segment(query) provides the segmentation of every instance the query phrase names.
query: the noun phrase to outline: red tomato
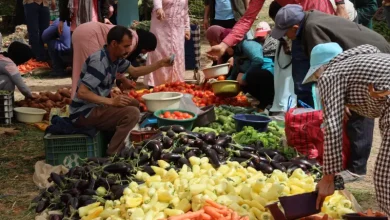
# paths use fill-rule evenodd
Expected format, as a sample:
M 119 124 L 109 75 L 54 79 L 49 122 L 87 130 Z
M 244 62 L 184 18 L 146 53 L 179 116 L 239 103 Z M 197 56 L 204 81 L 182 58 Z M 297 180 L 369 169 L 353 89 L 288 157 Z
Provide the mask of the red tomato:
M 183 115 L 183 113 L 178 111 L 175 111 L 174 114 L 176 117 L 182 117 Z
M 167 118 L 171 117 L 172 116 L 170 112 L 169 111 L 165 111 L 167 112 L 164 112 L 164 117 Z
M 183 120 L 185 118 L 181 117 L 176 117 L 177 120 Z
M 227 78 L 224 76 L 218 76 L 217 80 L 221 80 L 219 81 L 224 80 Z

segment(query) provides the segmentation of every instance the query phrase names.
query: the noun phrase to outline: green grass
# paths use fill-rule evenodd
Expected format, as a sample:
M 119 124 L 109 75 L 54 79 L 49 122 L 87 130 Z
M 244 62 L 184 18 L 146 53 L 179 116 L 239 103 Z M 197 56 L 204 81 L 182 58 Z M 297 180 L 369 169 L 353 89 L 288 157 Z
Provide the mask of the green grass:
M 21 124 L 17 124 L 12 127 L 16 127 L 20 132 L 14 136 L 1 135 L 0 138 L 0 180 L 0 219 L 4 220 L 19 219 L 34 219 L 35 215 L 34 211 L 29 211 L 28 209 L 31 199 L 36 196 L 38 192 L 38 188 L 34 183 L 32 178 L 34 173 L 34 166 L 37 161 L 44 160 L 43 132 L 32 126 Z
M 366 210 L 370 208 L 376 210 L 378 210 L 377 201 L 376 203 L 375 194 L 375 190 L 374 192 L 373 188 L 369 189 L 355 188 L 351 188 L 347 187 L 347 190 L 354 196 L 356 200 L 362 208 L 364 210 Z

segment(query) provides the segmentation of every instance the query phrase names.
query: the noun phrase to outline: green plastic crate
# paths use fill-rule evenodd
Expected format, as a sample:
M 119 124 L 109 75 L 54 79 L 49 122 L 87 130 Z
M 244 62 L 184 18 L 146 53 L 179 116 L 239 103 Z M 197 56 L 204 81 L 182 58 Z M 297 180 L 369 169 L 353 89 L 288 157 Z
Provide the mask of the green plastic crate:
M 46 159 L 46 163 L 53 165 L 63 165 L 69 168 L 81 165 L 82 163 L 81 159 L 92 157 L 101 157 L 105 155 L 106 147 L 103 143 L 100 132 L 95 135 L 94 139 L 85 135 L 54 135 L 48 134 L 44 136 L 44 142 Z

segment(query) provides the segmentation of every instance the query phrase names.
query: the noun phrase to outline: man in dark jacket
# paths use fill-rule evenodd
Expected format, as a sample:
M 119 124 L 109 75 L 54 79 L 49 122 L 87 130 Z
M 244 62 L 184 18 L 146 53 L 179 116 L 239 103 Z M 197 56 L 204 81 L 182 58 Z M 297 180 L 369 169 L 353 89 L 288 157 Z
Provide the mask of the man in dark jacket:
M 288 5 L 279 10 L 275 19 L 275 27 L 271 34 L 272 37 L 279 39 L 285 36 L 293 40 L 301 40 L 305 53 L 309 56 L 313 48 L 319 44 L 331 42 L 336 42 L 345 50 L 347 50 L 361 45 L 368 44 L 375 46 L 383 53 L 390 53 L 390 46 L 383 36 L 363 26 L 350 21 L 346 19 L 326 14 L 315 10 L 304 12 L 301 6 L 297 5 Z M 366 166 L 372 143 L 373 136 L 374 120 L 360 116 L 351 110 L 347 126 L 347 133 L 351 146 L 351 158 L 347 168 L 348 176 L 346 182 L 355 180 L 366 174 Z
M 216 25 L 221 26 L 225 28 L 232 28 L 235 24 L 242 16 L 245 12 L 249 4 L 250 0 L 204 0 L 205 9 L 204 16 L 204 29 L 207 30 L 210 25 Z

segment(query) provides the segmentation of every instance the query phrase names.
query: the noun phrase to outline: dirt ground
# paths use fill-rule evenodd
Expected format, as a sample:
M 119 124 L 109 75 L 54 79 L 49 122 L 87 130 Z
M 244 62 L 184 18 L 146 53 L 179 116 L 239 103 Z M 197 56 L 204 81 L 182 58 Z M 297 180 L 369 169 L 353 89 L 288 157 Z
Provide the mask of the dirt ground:
M 43 132 L 31 126 L 16 124 L 14 127 L 18 128 L 21 132 L 14 136 L 0 136 L 0 180 L 0 218 L 1 220 L 22 219 L 34 219 L 34 212 L 28 209 L 30 200 L 38 193 L 38 189 L 33 183 L 32 178 L 36 161 L 44 159 Z M 381 140 L 378 127 L 376 125 L 374 133 L 374 140 L 370 158 L 368 162 L 368 172 L 364 180 L 355 183 L 347 184 L 347 189 L 352 192 L 357 200 L 363 208 L 378 208 L 375 197 L 373 182 L 373 172 L 374 166 Z M 45 76 L 31 76 L 23 78 L 27 85 L 31 88 L 33 92 L 50 91 L 55 91 L 59 88 L 64 87 L 69 87 L 71 84 L 71 78 L 56 79 L 52 79 Z M 203 54 L 208 48 L 207 42 L 202 41 L 202 52 L 201 63 L 202 67 L 209 65 L 210 61 Z M 267 17 L 269 1 L 265 2 L 265 9 L 260 13 L 256 23 L 262 20 L 270 21 Z M 186 79 L 192 79 L 193 75 L 193 71 L 186 71 Z M 16 92 L 16 101 L 24 97 L 18 92 Z M 139 79 L 139 86 L 142 86 L 142 79 Z

